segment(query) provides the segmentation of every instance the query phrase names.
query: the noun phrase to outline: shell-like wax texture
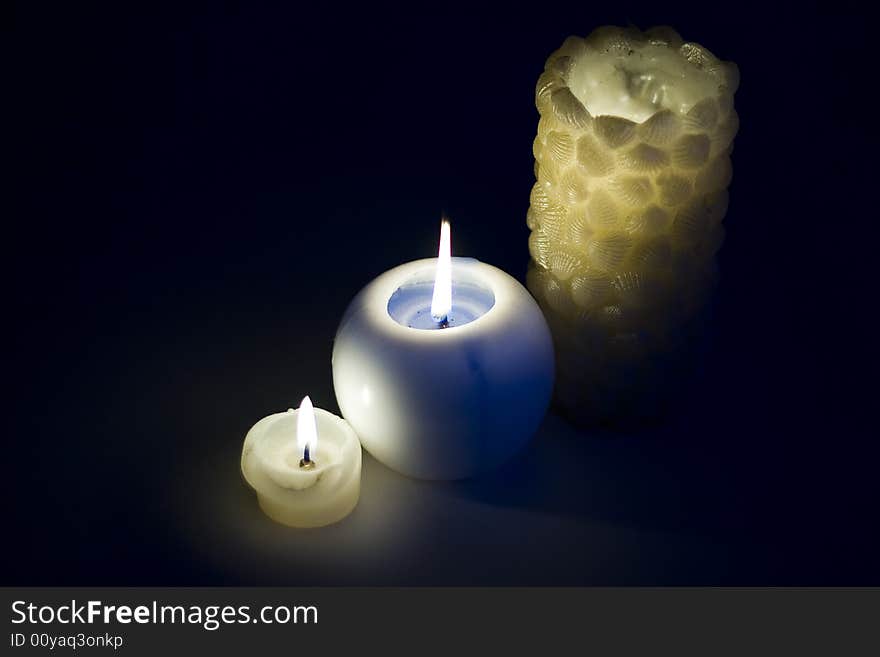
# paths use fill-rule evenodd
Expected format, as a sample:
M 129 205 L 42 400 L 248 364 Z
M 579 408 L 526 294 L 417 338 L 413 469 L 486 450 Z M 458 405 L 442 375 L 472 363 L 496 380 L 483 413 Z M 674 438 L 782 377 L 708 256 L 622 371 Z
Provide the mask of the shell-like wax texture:
M 533 147 L 536 179 L 528 211 L 529 247 L 535 265 L 528 285 L 546 313 L 557 344 L 558 371 L 557 396 L 564 406 L 588 407 L 591 417 L 607 417 L 617 399 L 631 396 L 633 380 L 655 367 L 659 356 L 676 342 L 701 309 L 714 280 L 715 256 L 722 243 L 732 168 L 730 156 L 739 123 L 733 97 L 740 79 L 736 64 L 719 60 L 703 46 L 685 41 L 670 27 L 655 27 L 642 32 L 635 28 L 601 27 L 584 38 L 570 37 L 548 59 L 535 89 L 540 119 Z

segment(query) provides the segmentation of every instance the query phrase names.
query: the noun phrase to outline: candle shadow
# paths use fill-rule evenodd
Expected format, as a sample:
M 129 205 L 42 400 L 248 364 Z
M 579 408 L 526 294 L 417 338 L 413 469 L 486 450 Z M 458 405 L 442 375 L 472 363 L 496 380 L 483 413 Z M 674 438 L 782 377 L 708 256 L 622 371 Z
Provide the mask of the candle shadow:
M 526 447 L 501 468 L 472 479 L 444 484 L 444 494 L 495 506 L 570 516 L 581 520 L 632 528 L 646 528 L 714 534 L 740 531 L 746 521 L 745 496 L 740 494 L 748 477 L 721 456 L 726 445 L 735 444 L 741 430 L 730 422 L 723 424 L 716 419 L 727 415 L 710 367 L 716 335 L 716 302 L 712 297 L 690 321 L 688 339 L 662 355 L 666 364 L 653 379 L 640 370 L 627 381 L 630 387 L 614 401 L 625 412 L 610 412 L 599 399 L 586 399 L 578 406 L 560 402 L 559 389 L 553 406 Z
M 674 421 L 657 417 L 622 427 L 598 428 L 588 431 L 576 427 L 554 412 L 547 415 L 534 438 L 523 451 L 498 470 L 476 478 L 445 484 L 445 495 L 479 501 L 486 504 L 575 517 L 588 521 L 620 526 L 714 534 L 738 526 L 742 520 L 730 475 L 717 460 L 717 453 L 705 442 L 681 437 L 693 431 L 684 432 Z

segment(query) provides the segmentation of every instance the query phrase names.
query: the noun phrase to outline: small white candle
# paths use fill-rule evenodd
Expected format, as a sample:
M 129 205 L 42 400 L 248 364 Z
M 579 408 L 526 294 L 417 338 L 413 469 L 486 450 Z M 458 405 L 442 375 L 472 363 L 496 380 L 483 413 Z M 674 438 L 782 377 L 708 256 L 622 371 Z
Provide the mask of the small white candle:
M 298 409 L 271 415 L 260 420 L 247 434 L 242 451 L 241 468 L 245 480 L 256 491 L 259 505 L 268 516 L 279 523 L 295 527 L 317 527 L 337 522 L 349 514 L 356 505 L 359 497 L 361 470 L 361 447 L 353 430 L 343 419 L 322 409 L 314 409 L 310 399 L 306 396 Z
M 370 453 L 386 465 L 409 476 L 428 479 L 458 479 L 495 467 L 520 449 L 534 433 L 549 404 L 554 372 L 552 342 L 544 316 L 525 288 L 501 270 L 471 258 L 451 258 L 448 223 L 443 225 L 439 258 L 418 260 L 396 267 L 371 282 L 352 301 L 341 322 L 333 349 L 333 381 L 340 409 Z

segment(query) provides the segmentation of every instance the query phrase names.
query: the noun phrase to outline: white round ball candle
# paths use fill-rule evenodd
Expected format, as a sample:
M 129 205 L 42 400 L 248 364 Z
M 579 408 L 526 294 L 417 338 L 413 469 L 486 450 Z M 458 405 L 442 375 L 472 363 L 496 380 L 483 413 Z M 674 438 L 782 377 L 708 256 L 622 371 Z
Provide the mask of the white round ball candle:
M 314 409 L 307 396 L 299 409 L 270 415 L 257 422 L 247 434 L 242 451 L 241 470 L 246 481 L 256 492 L 259 504 L 264 513 L 277 522 L 294 527 L 319 527 L 337 522 L 349 514 L 359 500 L 362 453 L 357 436 L 345 420 L 320 408 Z
M 448 224 L 441 230 L 440 257 L 409 262 L 382 274 L 363 289 L 348 306 L 336 336 L 332 358 L 334 387 L 341 412 L 357 433 L 364 447 L 378 460 L 403 474 L 422 479 L 460 479 L 497 467 L 526 444 L 543 417 L 551 396 L 554 374 L 552 339 L 545 319 L 527 290 L 503 271 L 474 259 L 450 257 Z

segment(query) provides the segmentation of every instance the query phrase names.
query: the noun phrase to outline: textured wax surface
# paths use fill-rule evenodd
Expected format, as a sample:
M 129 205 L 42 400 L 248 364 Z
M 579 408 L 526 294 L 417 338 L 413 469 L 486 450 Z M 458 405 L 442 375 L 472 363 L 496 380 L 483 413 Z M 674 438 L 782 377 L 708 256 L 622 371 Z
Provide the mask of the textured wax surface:
M 572 413 L 595 418 L 614 415 L 631 402 L 634 390 L 655 378 L 657 365 L 675 349 L 703 305 L 715 277 L 715 255 L 722 243 L 732 169 L 729 155 L 739 122 L 732 101 L 739 80 L 736 65 L 720 61 L 699 45 L 687 43 L 671 28 L 633 29 L 602 27 L 584 39 L 571 37 L 548 59 L 536 86 L 536 103 L 540 116 L 534 147 L 536 182 L 532 190 L 527 220 L 530 229 L 529 248 L 533 261 L 527 284 L 547 315 L 557 348 L 557 400 Z

